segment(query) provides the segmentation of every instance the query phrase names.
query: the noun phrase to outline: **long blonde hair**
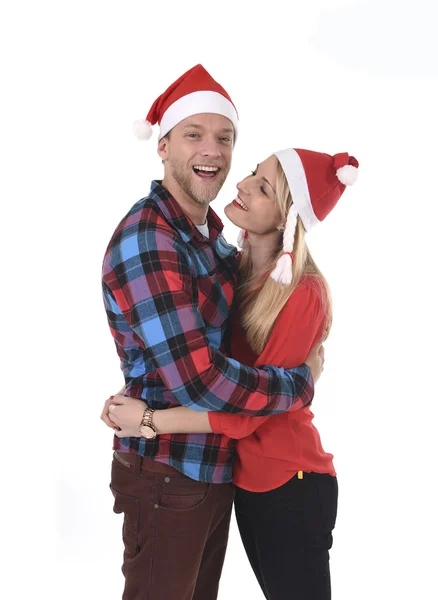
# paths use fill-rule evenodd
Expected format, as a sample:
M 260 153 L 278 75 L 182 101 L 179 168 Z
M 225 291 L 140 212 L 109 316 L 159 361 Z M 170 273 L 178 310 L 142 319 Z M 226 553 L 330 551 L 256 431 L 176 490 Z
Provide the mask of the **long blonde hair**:
M 323 339 L 327 338 L 331 327 L 332 317 L 332 306 L 330 290 L 327 282 L 310 254 L 305 239 L 305 229 L 301 219 L 298 215 L 293 252 L 294 257 L 293 266 L 293 277 L 290 285 L 281 285 L 268 276 L 262 280 L 252 277 L 252 265 L 250 249 L 243 251 L 239 265 L 239 283 L 237 291 L 241 315 L 241 324 L 245 332 L 249 343 L 253 351 L 259 354 L 263 351 L 278 316 L 289 298 L 301 281 L 303 276 L 310 276 L 315 278 L 315 282 L 319 285 L 323 304 L 323 309 L 327 314 L 326 329 Z M 277 167 L 276 194 L 276 200 L 280 210 L 282 222 L 285 222 L 289 209 L 292 204 L 292 199 L 286 177 L 279 161 Z M 281 241 L 266 263 L 266 271 L 272 272 L 278 259 L 283 253 Z

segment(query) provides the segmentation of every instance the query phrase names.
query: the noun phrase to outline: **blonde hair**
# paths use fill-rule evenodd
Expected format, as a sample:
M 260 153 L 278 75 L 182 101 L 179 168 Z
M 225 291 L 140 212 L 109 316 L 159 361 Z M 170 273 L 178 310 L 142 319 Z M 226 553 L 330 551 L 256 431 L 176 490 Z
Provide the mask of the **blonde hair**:
M 265 347 L 278 315 L 304 276 L 313 277 L 319 286 L 324 310 L 327 316 L 326 327 L 323 340 L 327 339 L 331 327 L 332 315 L 332 307 L 330 290 L 327 282 L 310 254 L 305 239 L 305 229 L 300 217 L 298 215 L 293 252 L 293 277 L 290 285 L 282 285 L 268 276 L 261 280 L 252 276 L 252 265 L 250 249 L 243 251 L 239 265 L 239 283 L 237 291 L 241 314 L 241 324 L 245 332 L 249 343 L 253 351 L 260 354 Z M 281 216 L 281 222 L 285 223 L 292 199 L 286 177 L 279 162 L 277 166 L 276 197 Z M 270 273 L 274 268 L 278 259 L 283 253 L 281 240 L 277 249 L 272 253 L 266 265 L 266 270 Z

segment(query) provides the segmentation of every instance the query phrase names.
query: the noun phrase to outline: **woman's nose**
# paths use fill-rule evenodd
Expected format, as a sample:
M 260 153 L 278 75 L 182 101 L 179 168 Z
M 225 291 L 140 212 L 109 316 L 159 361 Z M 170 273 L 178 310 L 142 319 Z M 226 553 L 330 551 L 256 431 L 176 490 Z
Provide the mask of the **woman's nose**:
M 246 179 L 245 179 L 240 182 L 236 186 L 239 192 L 240 192 L 243 194 L 247 194 L 248 192 L 247 190 Z

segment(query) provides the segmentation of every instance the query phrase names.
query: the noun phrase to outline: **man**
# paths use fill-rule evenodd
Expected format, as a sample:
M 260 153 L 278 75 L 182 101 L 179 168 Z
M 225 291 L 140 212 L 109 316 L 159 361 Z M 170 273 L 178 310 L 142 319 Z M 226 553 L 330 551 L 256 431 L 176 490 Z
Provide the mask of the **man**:
M 105 255 L 103 271 L 103 292 L 110 328 L 115 341 L 126 383 L 126 393 L 137 407 L 144 437 L 115 437 L 111 484 L 115 500 L 114 511 L 124 513 L 123 537 L 125 546 L 123 572 L 126 579 L 123 600 L 214 600 L 216 596 L 226 549 L 233 496 L 231 483 L 234 442 L 222 435 L 165 435 L 155 438 L 152 409 L 163 409 L 182 404 L 195 409 L 257 415 L 275 414 L 308 405 L 314 396 L 311 370 L 307 364 L 287 372 L 276 368 L 252 369 L 225 357 L 220 351 L 231 305 L 236 272 L 235 249 L 223 239 L 221 222 L 209 206 L 220 190 L 229 171 L 238 122 L 236 110 L 228 94 L 199 64 L 172 84 L 154 103 L 145 122 L 136 128 L 142 138 L 150 138 L 150 126 L 158 122 L 160 126 L 158 153 L 164 164 L 164 180 L 153 182 L 149 195 L 135 204 L 116 229 Z M 316 380 L 322 368 L 322 361 L 316 350 L 308 360 Z M 110 400 L 105 405 L 102 417 L 108 426 L 113 426 L 108 414 Z

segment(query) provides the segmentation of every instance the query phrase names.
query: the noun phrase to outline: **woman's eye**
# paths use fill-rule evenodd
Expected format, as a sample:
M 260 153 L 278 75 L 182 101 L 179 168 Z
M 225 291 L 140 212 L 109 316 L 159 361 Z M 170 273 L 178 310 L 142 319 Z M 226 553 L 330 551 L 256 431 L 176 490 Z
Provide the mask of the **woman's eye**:
M 262 185 L 261 187 L 260 185 L 260 189 L 263 194 L 267 196 L 267 194 Z

